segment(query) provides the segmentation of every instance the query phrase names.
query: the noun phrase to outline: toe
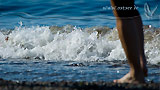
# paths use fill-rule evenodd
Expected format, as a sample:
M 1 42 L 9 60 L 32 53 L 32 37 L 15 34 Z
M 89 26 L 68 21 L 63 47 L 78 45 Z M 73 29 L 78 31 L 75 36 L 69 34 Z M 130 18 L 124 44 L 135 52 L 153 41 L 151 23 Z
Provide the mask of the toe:
M 118 83 L 118 80 L 113 80 L 114 83 Z

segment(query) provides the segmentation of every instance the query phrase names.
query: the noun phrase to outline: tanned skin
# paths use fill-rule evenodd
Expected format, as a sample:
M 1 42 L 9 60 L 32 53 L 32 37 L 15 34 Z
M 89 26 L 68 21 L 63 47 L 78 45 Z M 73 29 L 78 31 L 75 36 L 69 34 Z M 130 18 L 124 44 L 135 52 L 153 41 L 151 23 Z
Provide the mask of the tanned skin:
M 147 74 L 146 60 L 144 52 L 144 41 L 143 26 L 142 21 L 140 15 L 132 17 L 120 17 L 116 9 L 114 9 L 113 12 L 116 18 L 116 24 L 118 31 L 119 36 L 121 43 L 126 55 L 130 67 L 130 71 L 124 76 L 121 79 L 115 80 L 112 82 L 119 83 L 144 83 L 145 81 L 144 79 Z M 111 0 L 111 3 L 112 7 L 115 7 L 115 2 L 118 0 Z

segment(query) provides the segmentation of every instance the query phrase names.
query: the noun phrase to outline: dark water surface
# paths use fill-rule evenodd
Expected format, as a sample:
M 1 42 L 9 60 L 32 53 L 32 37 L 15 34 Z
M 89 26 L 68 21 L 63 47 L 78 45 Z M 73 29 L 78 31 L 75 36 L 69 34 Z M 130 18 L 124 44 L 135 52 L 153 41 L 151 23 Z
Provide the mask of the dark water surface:
M 90 82 L 95 81 L 108 81 L 112 82 L 115 79 L 117 79 L 121 77 L 126 74 L 129 70 L 129 66 L 124 62 L 117 61 L 115 62 L 91 62 L 82 62 L 64 61 L 60 62 L 40 60 L 27 60 L 21 59 L 17 60 L 11 59 L 13 60 L 0 60 L 0 74 L 1 78 L 8 80 L 21 81 L 64 81 L 62 80 L 69 81 L 86 81 Z M 158 65 L 148 65 L 149 69 L 149 73 L 147 78 L 146 79 L 147 82 L 153 81 L 156 82 L 160 82 L 160 80 L 159 75 L 160 75 L 159 67 Z

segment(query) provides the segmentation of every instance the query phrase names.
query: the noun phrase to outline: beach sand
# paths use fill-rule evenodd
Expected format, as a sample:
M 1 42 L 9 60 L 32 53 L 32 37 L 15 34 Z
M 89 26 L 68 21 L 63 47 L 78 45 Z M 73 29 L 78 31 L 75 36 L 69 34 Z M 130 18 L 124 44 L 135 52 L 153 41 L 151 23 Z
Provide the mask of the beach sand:
M 55 82 L 57 81 L 49 82 L 37 82 L 39 81 L 33 82 L 24 82 L 26 81 L 21 82 L 11 81 L 0 79 L 0 90 L 160 90 L 160 83 L 153 83 L 137 84 L 118 84 L 110 82 L 77 82 L 67 81 Z

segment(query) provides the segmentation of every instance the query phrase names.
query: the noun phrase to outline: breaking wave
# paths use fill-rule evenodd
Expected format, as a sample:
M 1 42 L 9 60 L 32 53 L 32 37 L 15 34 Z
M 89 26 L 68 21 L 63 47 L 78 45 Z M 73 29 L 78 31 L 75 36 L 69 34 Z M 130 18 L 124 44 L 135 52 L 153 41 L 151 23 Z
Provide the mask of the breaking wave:
M 50 60 L 61 61 L 59 60 L 70 61 L 105 61 L 122 60 L 126 60 L 126 58 L 119 39 L 118 36 L 116 28 L 112 29 L 104 26 L 99 26 L 84 28 L 82 28 L 70 25 L 66 25 L 61 27 L 57 26 L 38 26 L 26 27 L 22 27 L 22 23 L 19 27 L 17 27 L 13 30 L 1 30 L 0 35 L 0 58 L 5 59 L 11 58 L 26 59 L 35 59 Z M 155 64 L 156 64 L 160 63 L 160 28 L 156 28 L 148 26 L 144 26 L 145 42 L 145 51 L 148 63 Z

